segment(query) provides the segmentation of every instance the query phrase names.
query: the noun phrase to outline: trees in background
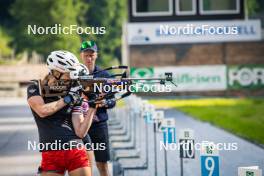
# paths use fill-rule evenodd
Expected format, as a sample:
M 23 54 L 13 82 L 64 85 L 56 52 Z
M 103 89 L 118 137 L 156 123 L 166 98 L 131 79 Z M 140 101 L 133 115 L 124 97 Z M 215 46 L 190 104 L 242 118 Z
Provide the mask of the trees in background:
M 78 55 L 81 41 L 86 40 L 95 40 L 99 48 L 99 57 L 98 62 L 105 67 L 120 59 L 121 55 L 121 43 L 122 25 L 126 12 L 125 5 L 127 1 L 111 0 L 103 0 L 99 1 L 93 0 L 37 0 L 33 1 L 23 0 L 8 0 L 0 2 L 1 7 L 0 18 L 3 19 L 0 23 L 1 46 L 0 53 L 4 51 L 6 52 L 11 48 L 15 49 L 16 53 L 20 53 L 24 51 L 31 53 L 34 51 L 46 57 L 50 51 L 61 49 L 68 50 Z M 34 25 L 44 27 L 51 27 L 56 24 L 60 24 L 63 26 L 77 25 L 83 27 L 106 27 L 106 33 L 102 35 L 92 35 L 84 34 L 80 35 L 76 33 L 70 35 L 64 34 L 28 34 L 28 25 Z M 11 30 L 3 30 L 7 28 Z
M 0 49 L 1 47 L 0 52 L 0 57 L 4 57 L 3 58 L 11 56 L 12 52 L 12 49 L 8 46 L 10 45 L 8 45 L 10 41 L 11 43 L 11 39 L 10 37 L 5 30 L 1 27 L 0 28 Z
M 10 55 L 14 49 L 18 53 L 25 51 L 31 52 L 36 51 L 46 57 L 51 50 L 62 49 L 68 50 L 78 55 L 79 53 L 80 42 L 83 40 L 95 40 L 99 48 L 99 57 L 98 62 L 104 66 L 111 65 L 121 59 L 121 46 L 122 24 L 126 16 L 126 6 L 127 0 L 45 0 L 36 0 L 32 1 L 26 0 L 6 0 L 0 2 L 0 57 Z M 27 25 L 48 26 L 52 26 L 55 24 L 61 24 L 64 26 L 68 26 L 74 24 L 84 27 L 88 26 L 99 27 L 106 27 L 106 34 L 90 35 L 80 35 L 76 34 L 68 35 L 59 34 L 57 35 L 51 34 L 37 35 L 27 35 Z M 260 7 L 261 0 L 246 0 L 248 14 L 252 15 L 259 11 L 263 11 L 264 7 Z
M 82 36 L 83 40 L 87 40 L 87 39 L 91 38 L 97 42 L 99 49 L 99 57 L 98 62 L 101 62 L 102 65 L 106 65 L 107 63 L 115 61 L 121 58 L 121 45 L 122 25 L 126 16 L 126 0 L 102 0 L 98 1 L 92 0 L 85 1 L 89 4 L 89 9 L 85 15 L 85 23 L 89 26 L 102 26 L 106 27 L 106 32 L 104 35 Z
M 13 36 L 15 37 L 15 41 L 13 45 L 19 53 L 24 50 L 28 50 L 29 52 L 36 51 L 46 56 L 50 51 L 63 49 L 64 50 L 68 50 L 78 55 L 78 47 L 80 44 L 80 36 L 77 34 L 73 34 L 69 35 L 65 34 L 28 34 L 28 25 L 40 27 L 50 27 L 56 24 L 60 24 L 63 26 L 68 26 L 73 24 L 77 24 L 77 21 L 80 10 L 80 5 L 81 1 L 63 0 L 38 0 L 34 1 L 22 0 L 16 0 L 11 9 L 11 13 L 15 19 L 16 23 L 15 28 L 13 32 Z
M 249 17 L 256 14 L 258 11 L 263 10 L 264 10 L 264 8 L 260 6 L 261 4 L 261 0 L 246 0 L 246 4 L 247 8 L 246 7 L 246 12 L 245 12 Z
M 8 0 L 4 1 L 0 1 L 0 2 L 0 64 L 5 62 L 1 58 L 7 58 L 11 57 L 12 53 L 13 53 L 12 48 L 10 45 L 13 40 L 13 38 L 11 34 L 10 33 L 11 31 L 6 29 L 12 29 L 12 28 L 14 21 L 11 14 L 10 15 L 9 10 L 11 6 L 14 2 L 14 0 Z

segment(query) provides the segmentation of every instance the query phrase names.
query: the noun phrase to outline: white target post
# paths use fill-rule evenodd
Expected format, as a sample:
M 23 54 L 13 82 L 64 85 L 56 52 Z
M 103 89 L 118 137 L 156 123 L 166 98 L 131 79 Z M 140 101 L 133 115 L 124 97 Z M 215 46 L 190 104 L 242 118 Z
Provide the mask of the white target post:
M 180 151 L 180 158 L 185 158 L 194 159 L 195 157 L 194 140 L 194 130 L 190 129 L 186 128 L 188 129 L 182 129 L 179 131 L 179 135 Z
M 146 115 L 148 111 L 148 107 L 149 105 L 148 101 L 144 100 L 142 100 L 141 103 L 141 107 L 140 111 L 141 115 L 142 118 L 146 118 Z
M 153 118 L 155 110 L 155 106 L 151 104 L 150 104 L 145 100 L 142 101 L 141 112 L 141 117 L 145 119 L 145 122 L 149 124 L 153 123 Z
M 203 142 L 201 148 L 200 154 L 201 168 L 201 176 L 218 176 L 220 175 L 219 166 L 219 153 L 217 149 L 215 144 L 212 142 Z
M 162 110 L 158 111 L 155 111 L 154 114 L 153 118 L 154 124 L 154 132 L 161 132 L 163 131 L 159 130 L 160 125 L 161 127 L 162 121 L 164 118 L 164 111 L 160 111 Z
M 166 145 L 176 143 L 176 129 L 175 124 L 176 126 L 175 118 L 163 118 L 158 125 L 158 131 L 162 131 L 163 133 L 163 141 L 164 145 Z M 164 153 L 164 158 L 165 172 L 165 176 L 168 176 L 168 172 L 167 157 L 167 151 L 165 148 Z
M 262 176 L 262 170 L 258 168 L 260 167 L 258 166 L 250 166 L 248 167 L 239 167 L 238 170 L 238 176 Z
M 151 104 L 147 104 L 146 107 L 145 117 L 146 123 L 151 124 L 155 123 L 154 122 L 154 120 L 153 119 L 155 110 L 155 106 Z
M 194 159 L 195 157 L 194 139 L 194 131 L 192 129 L 188 129 L 188 128 L 186 129 L 182 129 L 179 131 L 179 135 L 180 153 L 180 176 L 183 176 L 184 173 L 183 168 L 183 158 L 190 159 Z
M 163 132 L 167 129 L 165 128 L 175 128 L 176 123 L 175 122 L 175 118 L 165 118 L 163 119 L 162 119 L 160 123 L 158 125 L 158 130 L 161 132 Z
M 155 107 L 154 110 L 152 107 L 151 111 L 153 111 L 153 116 L 152 118 L 153 122 L 153 126 L 154 142 L 154 154 L 155 170 L 155 176 L 157 176 L 157 171 L 158 169 L 157 164 L 158 166 L 157 155 L 157 132 L 156 134 L 158 127 L 158 123 L 162 121 L 164 118 L 164 111 L 155 111 Z

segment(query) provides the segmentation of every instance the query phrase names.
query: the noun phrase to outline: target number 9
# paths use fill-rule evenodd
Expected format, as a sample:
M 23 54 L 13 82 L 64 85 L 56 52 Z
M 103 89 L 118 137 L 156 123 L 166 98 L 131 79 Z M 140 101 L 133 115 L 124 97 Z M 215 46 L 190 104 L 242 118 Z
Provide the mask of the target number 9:
M 211 157 L 206 157 L 205 163 L 205 167 L 208 172 L 209 172 L 208 176 L 212 176 L 214 171 L 215 165 L 214 159 Z

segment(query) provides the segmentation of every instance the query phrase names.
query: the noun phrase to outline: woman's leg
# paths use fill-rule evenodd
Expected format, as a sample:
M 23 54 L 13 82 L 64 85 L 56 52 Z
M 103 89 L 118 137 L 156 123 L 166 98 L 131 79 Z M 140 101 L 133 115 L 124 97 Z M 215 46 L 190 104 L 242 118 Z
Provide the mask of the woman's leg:
M 43 172 L 42 171 L 41 176 L 63 176 L 64 174 L 51 173 L 47 172 Z
M 92 150 L 86 151 L 87 153 L 87 157 L 90 163 L 91 169 L 91 173 L 93 173 L 93 168 L 94 158 L 94 154 Z
M 92 175 L 90 162 L 89 161 L 88 159 L 86 150 L 84 148 L 82 149 L 75 149 L 67 151 L 67 155 L 66 160 L 67 158 L 67 164 L 66 169 L 68 170 L 69 176 L 90 176 Z
M 84 167 L 80 168 L 73 170 L 69 172 L 69 176 L 92 176 L 91 169 L 91 167 Z

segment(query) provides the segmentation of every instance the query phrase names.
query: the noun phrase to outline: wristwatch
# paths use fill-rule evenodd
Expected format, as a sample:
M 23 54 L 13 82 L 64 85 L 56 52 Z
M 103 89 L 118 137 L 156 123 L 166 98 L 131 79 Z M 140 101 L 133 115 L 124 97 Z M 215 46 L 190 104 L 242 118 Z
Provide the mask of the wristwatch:
M 70 104 L 72 102 L 72 98 L 68 95 L 63 98 L 65 104 Z

